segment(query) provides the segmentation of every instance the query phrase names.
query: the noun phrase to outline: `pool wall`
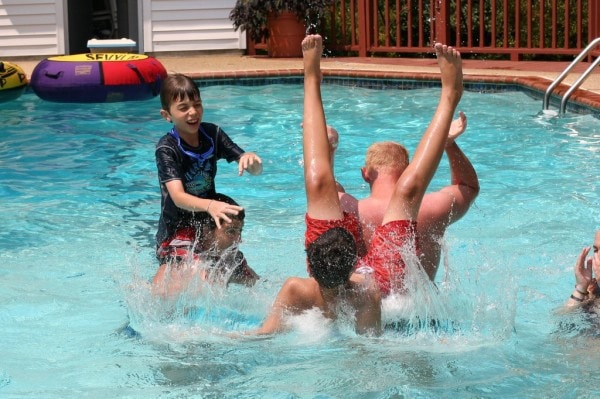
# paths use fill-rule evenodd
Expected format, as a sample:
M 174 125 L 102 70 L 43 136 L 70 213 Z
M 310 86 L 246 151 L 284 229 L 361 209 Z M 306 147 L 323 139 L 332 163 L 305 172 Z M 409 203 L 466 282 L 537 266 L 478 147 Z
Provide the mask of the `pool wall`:
M 410 74 L 398 72 L 385 72 L 330 70 L 323 70 L 324 84 L 332 84 L 380 89 L 407 90 L 440 86 L 438 74 Z M 203 87 L 215 85 L 235 85 L 254 86 L 267 84 L 288 83 L 301 83 L 303 79 L 303 71 L 299 69 L 291 69 L 276 71 L 260 71 L 226 72 L 221 74 L 209 73 L 189 74 Z M 499 76 L 465 75 L 464 84 L 466 90 L 478 92 L 495 92 L 520 91 L 535 99 L 539 99 L 541 111 L 544 94 L 551 82 L 547 79 L 536 77 L 509 77 Z M 600 118 L 600 95 L 586 90 L 578 89 L 573 92 L 567 103 L 567 112 L 582 114 L 590 114 Z M 554 91 L 549 99 L 549 106 L 559 108 L 562 96 L 570 87 L 562 83 Z

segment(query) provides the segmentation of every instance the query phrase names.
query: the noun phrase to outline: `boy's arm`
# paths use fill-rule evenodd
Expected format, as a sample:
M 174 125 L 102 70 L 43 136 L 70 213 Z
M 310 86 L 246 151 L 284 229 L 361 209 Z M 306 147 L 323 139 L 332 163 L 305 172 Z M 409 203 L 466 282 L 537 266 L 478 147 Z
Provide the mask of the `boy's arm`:
M 355 329 L 357 334 L 366 335 L 378 336 L 382 334 L 381 317 L 381 301 L 379 300 L 377 306 L 375 300 L 371 298 L 364 303 L 363 306 L 359 307 L 356 312 L 356 324 Z
M 284 321 L 284 317 L 286 313 L 296 314 L 306 309 L 302 304 L 304 287 L 308 280 L 295 277 L 292 277 L 287 279 L 277 295 L 268 315 L 260 328 L 259 328 L 248 333 L 250 334 L 263 335 L 277 333 L 285 331 L 287 327 Z
M 177 207 L 190 212 L 206 212 L 211 203 L 210 199 L 197 197 L 186 192 L 183 183 L 183 179 L 184 171 L 180 163 L 177 151 L 163 137 L 157 147 L 155 154 L 159 180 L 164 185 L 171 199 Z
M 228 203 L 205 198 L 197 197 L 186 192 L 184 188 L 181 180 L 172 180 L 164 184 L 171 198 L 177 207 L 192 212 L 207 212 L 214 219 L 217 226 L 219 229 L 221 226 L 221 218 L 227 222 L 231 224 L 231 220 L 228 215 L 237 215 L 243 208 L 239 206 L 228 204 Z
M 354 293 L 356 301 L 355 328 L 357 334 L 378 336 L 382 334 L 381 315 L 381 294 L 379 289 L 372 278 L 367 281 L 363 275 L 352 272 L 351 281 L 358 285 L 357 289 Z
M 201 211 L 202 212 L 208 212 L 209 208 L 211 205 L 212 200 L 195 196 L 190 194 L 185 191 L 182 181 L 178 179 L 176 180 L 171 180 L 165 183 L 169 195 L 177 207 L 188 211 L 195 212 Z

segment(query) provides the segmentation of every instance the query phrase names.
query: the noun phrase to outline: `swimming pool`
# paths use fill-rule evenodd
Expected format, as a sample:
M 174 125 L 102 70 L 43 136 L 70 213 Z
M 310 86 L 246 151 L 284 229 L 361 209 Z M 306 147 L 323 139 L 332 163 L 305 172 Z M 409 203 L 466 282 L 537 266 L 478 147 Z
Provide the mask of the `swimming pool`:
M 255 288 L 209 288 L 188 302 L 201 305 L 193 315 L 168 314 L 148 296 L 146 282 L 157 269 L 152 249 L 160 202 L 153 152 L 156 141 L 169 127 L 159 116 L 159 99 L 123 104 L 59 104 L 43 102 L 29 92 L 5 106 L 0 134 L 0 191 L 2 195 L 0 245 L 0 326 L 0 396 L 7 398 L 35 397 L 54 398 L 77 397 L 319 398 L 478 397 L 494 398 L 585 397 L 599 383 L 597 337 L 583 337 L 575 331 L 557 331 L 565 317 L 554 315 L 573 289 L 572 265 L 582 246 L 590 244 L 599 218 L 597 164 L 600 149 L 599 120 L 589 115 L 549 119 L 539 115 L 542 103 L 518 92 L 485 93 L 466 92 L 460 105 L 469 118 L 469 129 L 458 141 L 480 174 L 481 192 L 470 212 L 447 231 L 447 262 L 436 279 L 442 293 L 435 303 L 453 323 L 451 331 L 418 331 L 410 334 L 388 331 L 378 339 L 355 336 L 346 323 L 331 327 L 313 313 L 296 319 L 296 331 L 269 339 L 232 339 L 223 332 L 244 330 L 258 325 L 286 276 L 305 276 L 303 241 L 305 201 L 302 181 L 301 138 L 302 86 L 282 84 L 251 86 L 204 86 L 205 120 L 220 124 L 244 149 L 257 151 L 265 161 L 265 173 L 258 177 L 238 177 L 234 166 L 220 163 L 217 189 L 236 198 L 248 211 L 242 247 L 252 267 L 264 278 Z M 363 197 L 369 188 L 359 180 L 364 151 L 371 142 L 390 139 L 403 142 L 412 151 L 432 113 L 439 90 L 430 88 L 401 91 L 327 85 L 323 93 L 328 120 L 342 134 L 335 167 L 337 177 L 350 193 Z M 445 158 L 431 186 L 439 187 L 449 180 Z M 129 321 L 141 337 L 124 327 Z

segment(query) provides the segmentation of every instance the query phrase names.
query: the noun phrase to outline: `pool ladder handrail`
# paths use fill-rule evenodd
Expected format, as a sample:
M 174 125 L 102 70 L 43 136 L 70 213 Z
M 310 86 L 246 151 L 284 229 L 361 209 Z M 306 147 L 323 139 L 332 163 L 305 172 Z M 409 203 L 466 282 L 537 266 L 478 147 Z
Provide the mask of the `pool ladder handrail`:
M 552 92 L 564 79 L 574 67 L 596 47 L 600 42 L 600 36 L 591 42 L 586 47 L 572 62 L 553 82 L 548 88 L 545 93 L 543 101 L 543 110 L 547 110 L 549 106 L 549 99 Z M 594 68 L 600 64 L 600 55 L 580 76 L 565 93 L 561 101 L 560 108 L 560 114 L 565 114 L 566 106 L 568 100 L 571 95 L 583 82 L 590 75 Z

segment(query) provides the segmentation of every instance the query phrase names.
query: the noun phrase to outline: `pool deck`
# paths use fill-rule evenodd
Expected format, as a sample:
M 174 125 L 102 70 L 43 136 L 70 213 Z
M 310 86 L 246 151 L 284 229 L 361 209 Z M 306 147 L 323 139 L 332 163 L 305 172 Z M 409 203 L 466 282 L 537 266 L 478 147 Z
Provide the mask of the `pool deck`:
M 164 65 L 168 72 L 178 72 L 187 74 L 197 79 L 218 78 L 231 78 L 302 75 L 302 58 L 270 58 L 266 56 L 246 56 L 238 53 L 214 52 L 206 53 L 171 53 L 154 55 Z M 569 66 L 570 62 L 514 61 L 494 61 L 464 60 L 463 67 L 465 82 L 482 82 L 502 84 L 516 84 L 530 87 L 544 93 L 549 85 Z M 439 73 L 433 54 L 430 58 L 420 59 L 408 58 L 342 57 L 324 58 L 322 64 L 323 74 L 356 78 L 438 79 Z M 600 67 L 597 67 L 571 96 L 569 102 L 574 101 L 596 109 L 600 111 Z M 588 62 L 582 62 L 575 67 L 558 87 L 554 90 L 553 94 L 562 96 L 589 66 Z M 10 60 L 21 66 L 29 77 L 39 60 Z

